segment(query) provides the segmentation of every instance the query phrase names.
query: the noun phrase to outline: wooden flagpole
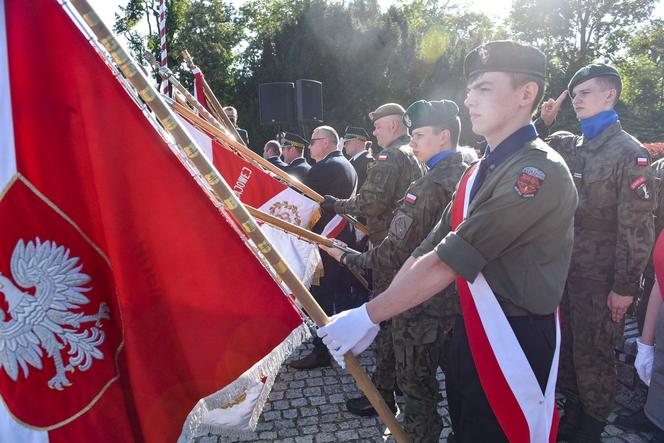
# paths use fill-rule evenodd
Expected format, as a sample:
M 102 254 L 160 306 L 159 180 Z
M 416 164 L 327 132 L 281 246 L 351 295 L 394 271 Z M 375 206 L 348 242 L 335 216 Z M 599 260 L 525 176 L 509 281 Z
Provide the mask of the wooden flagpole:
M 163 69 L 159 67 L 159 71 L 162 76 L 168 78 L 175 90 L 181 93 L 192 106 L 201 114 L 197 115 L 184 105 L 174 102 L 172 106 L 179 114 L 195 123 L 217 138 L 225 145 L 240 154 L 243 158 L 268 170 L 278 177 L 287 184 L 313 200 L 319 203 L 323 202 L 323 197 L 319 194 L 299 181 L 294 179 L 287 173 L 278 168 L 256 153 L 241 143 L 239 143 L 224 133 L 225 129 L 221 125 L 193 96 L 172 74 L 168 68 Z M 342 217 L 350 222 L 367 235 L 368 233 L 368 228 L 353 217 L 347 214 L 343 214 Z M 151 61 L 156 62 L 153 57 Z
M 236 137 L 242 144 L 246 145 L 237 130 L 223 110 L 223 107 L 216 97 L 216 96 L 209 85 L 203 73 L 202 83 L 206 99 L 208 100 L 213 112 L 219 121 L 232 131 Z M 183 50 L 182 53 L 183 58 L 190 69 L 200 68 L 196 65 L 187 50 Z
M 359 252 L 341 245 L 333 240 L 315 233 L 299 226 L 288 222 L 272 215 L 264 212 L 245 204 L 244 206 L 253 217 L 278 228 L 317 244 L 329 247 L 335 247 L 341 249 L 345 252 L 355 253 Z M 369 286 L 367 281 L 361 274 L 351 267 L 347 268 L 363 286 L 365 289 L 369 290 Z
M 173 113 L 133 61 L 120 46 L 117 41 L 86 0 L 71 0 L 71 3 L 109 53 L 130 84 L 138 91 L 141 97 L 152 110 L 159 121 L 174 139 L 178 147 L 190 163 L 206 181 L 217 198 L 236 219 L 244 232 L 256 245 L 315 323 L 320 327 L 329 323 L 329 318 L 258 227 L 254 220 L 229 186 L 178 121 Z M 346 353 L 345 358 L 347 368 L 398 442 L 409 442 L 409 439 L 362 367 L 352 353 Z

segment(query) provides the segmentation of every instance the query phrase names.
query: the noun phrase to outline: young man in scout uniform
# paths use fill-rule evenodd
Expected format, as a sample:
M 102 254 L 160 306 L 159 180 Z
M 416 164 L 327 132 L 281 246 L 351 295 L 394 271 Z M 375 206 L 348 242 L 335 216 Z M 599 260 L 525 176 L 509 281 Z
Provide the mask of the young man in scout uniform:
M 566 397 L 565 414 L 560 428 L 559 439 L 567 441 L 599 442 L 615 396 L 616 372 L 614 361 L 614 342 L 622 335 L 624 314 L 640 291 L 640 279 L 648 260 L 654 239 L 653 212 L 656 200 L 649 153 L 639 142 L 624 131 L 613 108 L 621 91 L 621 75 L 613 68 L 603 64 L 592 64 L 581 69 L 572 77 L 567 90 L 572 96 L 572 103 L 581 127 L 582 137 L 566 132 L 553 133 L 547 142 L 561 154 L 572 172 L 579 195 L 579 206 L 575 216 L 574 248 L 561 309 L 563 336 L 559 389 Z M 566 94 L 562 93 L 557 101 L 549 100 L 542 107 L 541 120 L 545 129 L 551 126 Z
M 456 151 L 460 132 L 459 108 L 452 100 L 430 101 L 420 100 L 410 105 L 403 117 L 405 125 L 410 129 L 412 139 L 410 144 L 417 159 L 427 166 L 428 173 L 410 185 L 391 222 L 387 237 L 376 247 L 363 254 L 344 254 L 338 249 L 324 248 L 327 252 L 345 265 L 362 269 L 380 269 L 394 276 L 401 266 L 437 223 L 444 209 L 451 200 L 457 183 L 466 168 L 461 153 Z M 392 323 L 392 334 L 395 353 L 398 385 L 405 396 L 405 430 L 414 442 L 437 442 L 444 423 L 436 411 L 440 395 L 436 372 L 440 363 L 443 332 L 449 328 L 458 310 L 455 297 L 440 293 L 425 303 L 393 318 Z
M 405 111 L 401 105 L 390 103 L 381 106 L 369 114 L 375 128 L 373 133 L 379 144 L 383 149 L 368 172 L 366 180 L 355 196 L 347 199 L 338 199 L 330 195 L 325 195 L 325 201 L 320 205 L 324 210 L 342 214 L 348 214 L 365 217 L 367 221 L 369 241 L 376 246 L 386 237 L 393 212 L 410 184 L 423 176 L 423 168 L 414 157 L 408 144 L 410 140 L 402 118 Z M 374 383 L 392 409 L 396 411 L 394 392 L 396 388 L 396 375 L 394 365 L 394 355 L 389 322 L 378 337 L 376 347 L 376 367 L 373 377 Z M 348 400 L 347 407 L 351 413 L 363 416 L 376 414 L 365 396 Z M 387 288 L 391 280 L 391 272 L 376 268 L 372 273 L 373 292 L 378 293 Z
M 497 41 L 478 46 L 465 57 L 464 69 L 469 86 L 465 104 L 469 108 L 473 131 L 486 138 L 488 145 L 486 156 L 466 171 L 459 184 L 452 203 L 447 206 L 440 222 L 404 264 L 387 290 L 362 307 L 340 313 L 318 332 L 337 360 L 343 362 L 344 352 L 359 353 L 369 345 L 382 322 L 424 302 L 457 280 L 463 316 L 457 317 L 451 339 L 446 379 L 449 410 L 456 441 L 466 442 L 548 441 L 556 426 L 555 385 L 559 337 L 555 312 L 561 299 L 573 242 L 573 218 L 578 197 L 570 174 L 561 156 L 538 139 L 530 118 L 542 97 L 546 60 L 537 48 L 508 41 Z

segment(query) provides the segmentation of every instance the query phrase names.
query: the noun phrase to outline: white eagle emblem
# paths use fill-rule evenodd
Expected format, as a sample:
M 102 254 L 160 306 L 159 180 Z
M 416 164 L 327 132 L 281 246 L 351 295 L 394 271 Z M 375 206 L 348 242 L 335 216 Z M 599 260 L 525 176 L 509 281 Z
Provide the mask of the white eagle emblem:
M 0 290 L 8 305 L 8 311 L 0 310 L 0 365 L 15 382 L 18 378 L 19 366 L 25 378 L 29 375 L 29 365 L 39 370 L 43 368 L 42 364 L 43 350 L 54 362 L 56 375 L 47 382 L 50 388 L 60 390 L 71 385 L 65 372 L 86 371 L 91 367 L 94 359 L 103 359 L 103 353 L 97 348 L 105 341 L 105 335 L 101 328 L 101 319 L 109 319 L 109 309 L 106 303 L 101 302 L 97 314 L 87 315 L 82 312 L 73 312 L 91 301 L 83 294 L 92 288 L 81 287 L 91 282 L 91 278 L 82 272 L 78 257 L 70 257 L 70 251 L 50 241 L 41 242 L 38 237 L 33 244 L 32 240 L 26 244 L 20 239 L 11 255 L 10 268 L 14 282 L 0 273 Z M 16 286 L 24 288 L 35 288 L 34 296 Z M 81 324 L 95 322 L 91 327 L 81 329 Z M 65 349 L 67 362 L 62 360 Z

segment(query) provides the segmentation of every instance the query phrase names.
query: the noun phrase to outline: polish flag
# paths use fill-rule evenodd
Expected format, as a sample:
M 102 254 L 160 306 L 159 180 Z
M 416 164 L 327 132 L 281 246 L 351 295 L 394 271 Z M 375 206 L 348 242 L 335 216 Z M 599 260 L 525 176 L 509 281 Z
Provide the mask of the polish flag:
M 0 0 L 0 149 L 0 412 L 1 441 L 22 442 L 158 442 L 189 441 L 199 435 L 243 433 L 254 426 L 284 356 L 307 336 L 300 314 L 261 262 L 179 160 L 118 78 L 57 0 Z

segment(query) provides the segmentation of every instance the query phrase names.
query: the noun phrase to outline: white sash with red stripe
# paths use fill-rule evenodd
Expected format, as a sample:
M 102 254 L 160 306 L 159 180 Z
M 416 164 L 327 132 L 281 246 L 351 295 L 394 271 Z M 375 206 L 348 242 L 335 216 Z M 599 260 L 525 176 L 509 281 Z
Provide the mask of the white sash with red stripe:
M 457 282 L 464 321 L 471 351 L 479 378 L 488 401 L 502 429 L 510 442 L 555 442 L 559 417 L 556 408 L 555 393 L 560 347 L 560 331 L 558 314 L 556 311 L 556 345 L 545 393 L 544 394 L 526 357 L 496 297 L 483 275 L 479 273 L 473 284 L 458 276 Z M 468 215 L 468 208 L 470 201 L 470 191 L 476 178 L 478 169 L 476 164 L 462 179 L 452 206 L 451 223 L 452 229 L 456 229 Z

